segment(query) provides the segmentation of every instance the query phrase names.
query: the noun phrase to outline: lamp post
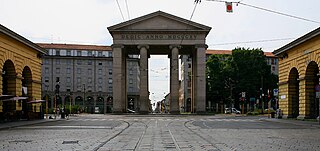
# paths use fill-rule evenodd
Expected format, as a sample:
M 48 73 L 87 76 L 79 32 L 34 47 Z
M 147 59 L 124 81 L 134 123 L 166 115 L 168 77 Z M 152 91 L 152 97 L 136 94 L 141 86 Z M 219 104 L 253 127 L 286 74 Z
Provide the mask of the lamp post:
M 86 89 L 85 88 L 85 84 L 83 84 L 84 92 L 83 105 L 83 111 L 85 107 L 84 101 L 85 103 L 85 93 Z

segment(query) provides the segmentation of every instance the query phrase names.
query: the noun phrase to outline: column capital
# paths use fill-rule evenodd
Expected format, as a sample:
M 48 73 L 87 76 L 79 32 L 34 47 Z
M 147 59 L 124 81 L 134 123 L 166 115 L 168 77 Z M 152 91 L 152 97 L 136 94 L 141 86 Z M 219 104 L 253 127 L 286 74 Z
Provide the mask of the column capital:
M 195 48 L 203 48 L 207 49 L 208 47 L 208 45 L 204 44 L 197 44 L 196 43 Z
M 149 49 L 149 45 L 138 45 L 137 48 L 140 49 L 144 47 L 144 48 Z
M 175 44 L 173 45 L 169 45 L 169 48 L 171 49 L 178 48 L 176 49 L 181 49 L 181 45 Z
M 112 49 L 115 48 L 119 48 L 123 49 L 124 47 L 124 45 L 120 44 L 113 44 L 111 45 Z

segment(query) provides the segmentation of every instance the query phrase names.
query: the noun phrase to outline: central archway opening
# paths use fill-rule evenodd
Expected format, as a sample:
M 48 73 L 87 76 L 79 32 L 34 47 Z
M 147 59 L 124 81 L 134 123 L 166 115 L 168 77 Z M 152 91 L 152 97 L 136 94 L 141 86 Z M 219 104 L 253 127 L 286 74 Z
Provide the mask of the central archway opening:
M 289 94 L 288 111 L 288 118 L 297 118 L 299 115 L 299 84 L 298 77 L 299 79 L 298 70 L 296 68 L 292 68 L 289 75 Z
M 167 96 L 170 90 L 170 76 L 169 71 L 170 73 L 170 67 L 168 55 L 151 55 L 150 59 L 149 60 L 149 90 L 150 94 L 149 97 L 152 108 L 152 110 L 156 113 L 168 113 L 168 112 L 170 108 L 168 100 L 169 100 L 168 96 Z
M 306 70 L 306 111 L 307 109 L 306 116 L 308 118 L 317 118 L 319 114 L 319 102 L 317 98 L 316 97 L 315 87 L 319 84 L 319 76 L 318 78 L 319 71 L 318 66 L 316 62 L 313 61 L 309 63 Z

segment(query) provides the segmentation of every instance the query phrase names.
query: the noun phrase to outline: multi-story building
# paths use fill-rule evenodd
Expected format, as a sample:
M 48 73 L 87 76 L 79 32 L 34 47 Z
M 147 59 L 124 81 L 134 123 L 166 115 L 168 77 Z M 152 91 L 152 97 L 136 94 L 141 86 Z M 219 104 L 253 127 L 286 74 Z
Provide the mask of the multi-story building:
M 192 106 L 191 95 L 191 87 L 192 89 L 191 82 L 191 77 L 192 61 L 190 57 L 186 55 L 182 55 L 181 57 L 180 55 L 181 63 L 181 80 L 179 94 L 179 105 L 182 107 L 180 111 L 183 112 L 190 112 L 191 106 Z M 264 52 L 264 56 L 265 54 L 267 61 L 266 59 L 267 64 L 271 66 L 271 72 L 276 75 L 278 75 L 278 67 L 279 69 L 278 61 L 278 57 L 277 57 L 270 52 Z M 233 51 L 229 50 L 208 50 L 207 49 L 206 54 L 207 59 L 210 55 L 215 54 L 224 54 L 231 55 Z M 207 106 L 211 109 L 214 104 L 209 104 L 212 102 L 208 102 Z
M 44 100 L 48 96 L 49 103 L 48 104 L 49 108 L 55 108 L 56 106 L 77 105 L 86 112 L 92 113 L 94 112 L 103 113 L 112 111 L 112 107 L 113 81 L 112 77 L 113 71 L 113 65 L 112 48 L 109 46 L 85 45 L 71 44 L 46 44 L 42 43 L 37 45 L 47 50 L 47 55 L 43 56 L 42 75 L 42 94 Z M 127 59 L 127 72 L 128 104 L 128 108 L 134 109 L 138 100 L 139 88 L 139 56 L 135 55 L 130 55 Z

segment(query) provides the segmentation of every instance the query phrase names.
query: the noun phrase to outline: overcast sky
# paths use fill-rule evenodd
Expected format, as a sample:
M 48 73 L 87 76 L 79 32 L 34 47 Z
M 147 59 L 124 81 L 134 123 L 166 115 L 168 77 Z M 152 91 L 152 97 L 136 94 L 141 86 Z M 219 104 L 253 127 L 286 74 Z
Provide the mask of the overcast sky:
M 5 26 L 30 40 L 36 43 L 40 42 L 108 45 L 112 45 L 112 38 L 108 32 L 107 27 L 160 10 L 189 20 L 195 5 L 194 0 L 118 0 L 124 19 L 123 19 L 117 4 L 117 0 L 0 0 L 0 23 Z M 207 38 L 206 42 L 210 49 L 222 49 L 231 50 L 236 47 L 240 47 L 261 48 L 265 51 L 272 51 L 313 30 L 320 26 L 320 13 L 319 8 L 320 4 L 320 0 L 242 0 L 240 5 L 233 4 L 233 13 L 227 13 L 225 3 L 202 0 L 196 7 L 195 11 L 191 20 L 198 23 L 213 27 Z M 168 93 L 168 69 L 168 63 L 167 59 L 160 59 L 165 57 L 152 57 L 149 62 L 151 67 L 154 71 L 150 71 L 150 91 L 155 94 L 149 98 L 153 99 L 161 99 L 164 93 Z M 248 4 L 254 6 L 310 20 L 308 21 L 285 16 L 261 10 L 243 4 Z

